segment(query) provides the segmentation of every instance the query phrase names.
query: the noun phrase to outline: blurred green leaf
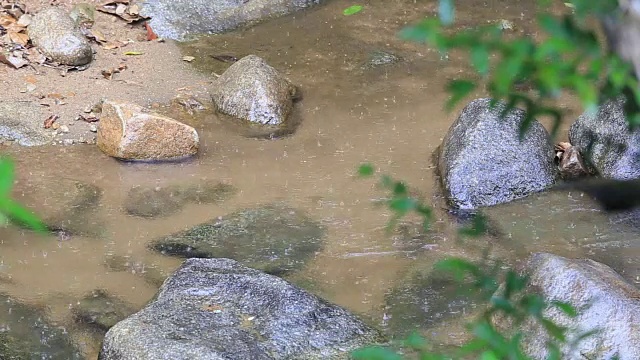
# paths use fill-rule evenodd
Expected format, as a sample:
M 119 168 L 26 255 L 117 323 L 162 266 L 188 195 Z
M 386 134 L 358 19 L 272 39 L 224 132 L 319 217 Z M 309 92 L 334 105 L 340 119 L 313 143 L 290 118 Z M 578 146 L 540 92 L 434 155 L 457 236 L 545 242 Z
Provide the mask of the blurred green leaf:
M 381 347 L 370 347 L 368 348 L 360 349 L 353 352 L 351 354 L 352 359 L 357 360 L 403 360 L 402 356 L 389 349 Z
M 451 95 L 451 97 L 445 106 L 446 110 L 450 110 L 461 100 L 474 91 L 477 85 L 473 82 L 465 80 L 454 80 L 448 83 L 447 90 Z
M 365 164 L 361 164 L 358 169 L 358 175 L 362 177 L 368 177 L 372 176 L 375 172 L 375 169 L 372 164 L 367 163 Z
M 2 213 L 14 223 L 21 226 L 40 232 L 47 232 L 48 230 L 47 226 L 36 216 L 32 213 L 13 201 L 5 198 L 0 200 L 0 212 Z
M 557 301 L 551 301 L 551 305 L 557 308 L 563 312 L 563 313 L 572 318 L 577 316 L 577 312 L 575 308 L 570 304 L 565 302 Z
M 343 10 L 343 15 L 348 16 L 358 13 L 363 10 L 363 6 L 359 5 L 353 5 Z
M 482 75 L 486 75 L 489 71 L 489 52 L 487 48 L 481 44 L 480 44 L 473 47 L 471 51 L 471 60 L 473 65 L 477 72 Z
M 14 166 L 13 162 L 9 159 L 5 157 L 0 157 L 0 197 L 9 197 L 12 189 L 14 180 Z

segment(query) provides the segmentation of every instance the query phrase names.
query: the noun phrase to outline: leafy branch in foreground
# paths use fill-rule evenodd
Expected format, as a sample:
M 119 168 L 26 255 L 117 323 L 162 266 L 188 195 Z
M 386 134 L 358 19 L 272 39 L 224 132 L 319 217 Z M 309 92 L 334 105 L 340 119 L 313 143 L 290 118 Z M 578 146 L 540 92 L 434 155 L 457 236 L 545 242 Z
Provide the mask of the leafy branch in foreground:
M 511 269 L 504 270 L 501 264 L 485 260 L 479 264 L 460 258 L 448 258 L 435 264 L 435 270 L 448 272 L 465 288 L 472 288 L 479 294 L 479 300 L 489 305 L 467 326 L 472 338 L 450 354 L 434 352 L 425 339 L 416 333 L 405 340 L 395 344 L 398 349 L 381 347 L 369 347 L 353 352 L 352 357 L 358 360 L 394 360 L 408 358 L 417 358 L 423 360 L 436 360 L 478 358 L 484 360 L 530 360 L 522 351 L 523 334 L 519 327 L 526 321 L 534 320 L 544 328 L 550 338 L 547 344 L 548 360 L 561 360 L 560 346 L 568 342 L 566 328 L 556 324 L 544 316 L 544 311 L 550 307 L 555 307 L 571 318 L 577 316 L 577 312 L 570 304 L 559 302 L 547 302 L 539 295 L 527 290 L 528 278 Z M 393 181 L 389 176 L 382 176 L 381 183 L 384 189 L 390 192 L 387 203 L 394 215 L 390 224 L 393 225 L 399 219 L 411 212 L 415 212 L 423 217 L 425 227 L 431 222 L 432 214 L 431 209 L 419 199 L 412 197 L 403 182 Z M 469 225 L 460 230 L 460 235 L 468 237 L 477 237 L 486 233 L 487 219 L 479 214 L 474 217 Z M 357 173 L 362 177 L 372 177 L 376 171 L 371 164 L 362 164 Z M 501 323 L 509 324 L 509 328 L 498 328 L 495 324 L 496 318 L 501 318 Z
M 11 222 L 17 225 L 32 229 L 41 232 L 46 232 L 47 228 L 35 215 L 23 207 L 18 203 L 11 199 L 10 195 L 13 186 L 15 175 L 15 168 L 13 162 L 5 156 L 0 159 L 0 221 L 4 224 Z
M 573 0 L 571 14 L 557 17 L 548 12 L 541 12 L 537 17 L 537 24 L 547 34 L 542 41 L 536 42 L 530 37 L 523 35 L 510 40 L 505 38 L 502 29 L 497 25 L 485 26 L 448 33 L 446 26 L 451 23 L 452 11 L 442 11 L 453 4 L 451 0 L 441 0 L 441 12 L 445 17 L 424 20 L 418 24 L 402 30 L 401 35 L 404 39 L 428 43 L 444 53 L 457 49 L 468 51 L 471 65 L 486 81 L 489 94 L 495 100 L 504 100 L 507 105 L 504 114 L 518 105 L 527 112 L 521 130 L 521 136 L 537 116 L 551 116 L 554 120 L 552 135 L 556 135 L 562 120 L 562 111 L 551 104 L 564 92 L 577 95 L 586 111 L 594 112 L 602 102 L 622 96 L 626 97 L 625 113 L 631 128 L 640 125 L 640 90 L 637 79 L 632 74 L 632 67 L 618 56 L 603 49 L 594 30 L 590 29 L 585 25 L 590 18 L 597 18 L 611 11 L 617 1 L 608 0 L 600 2 Z M 478 88 L 478 84 L 470 80 L 458 79 L 450 82 L 446 89 L 452 95 L 445 107 L 449 110 Z M 535 94 L 518 91 L 519 85 L 526 82 L 535 90 Z

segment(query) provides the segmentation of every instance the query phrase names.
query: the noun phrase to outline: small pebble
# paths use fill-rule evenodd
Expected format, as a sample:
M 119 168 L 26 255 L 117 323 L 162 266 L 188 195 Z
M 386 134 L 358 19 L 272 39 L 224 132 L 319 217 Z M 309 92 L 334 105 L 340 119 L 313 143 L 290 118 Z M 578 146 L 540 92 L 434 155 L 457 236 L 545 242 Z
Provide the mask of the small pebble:
M 68 126 L 66 125 L 61 125 L 60 127 L 60 131 L 63 133 L 68 133 L 70 130 Z
M 60 128 L 60 124 L 56 122 L 54 122 L 51 127 L 55 130 L 56 130 Z
M 90 124 L 90 131 L 93 132 L 97 132 L 97 130 L 98 130 L 96 125 L 94 124 Z
M 63 139 L 63 145 L 72 145 L 74 144 L 74 140 L 72 139 Z

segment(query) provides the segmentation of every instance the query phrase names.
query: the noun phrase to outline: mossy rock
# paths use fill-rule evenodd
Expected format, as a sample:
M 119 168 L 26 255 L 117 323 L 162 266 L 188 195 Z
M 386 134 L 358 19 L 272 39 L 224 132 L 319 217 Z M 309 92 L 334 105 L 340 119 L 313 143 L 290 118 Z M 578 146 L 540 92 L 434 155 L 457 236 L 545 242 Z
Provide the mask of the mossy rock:
M 155 188 L 141 187 L 135 187 L 130 190 L 127 196 L 124 208 L 129 215 L 148 218 L 163 217 L 169 216 L 178 212 L 188 203 L 205 204 L 210 204 L 222 202 L 234 195 L 238 190 L 234 187 L 227 184 L 216 182 L 206 182 L 202 184 L 180 185 L 172 185 L 164 187 Z
M 5 360 L 59 359 L 80 360 L 84 358 L 80 352 L 73 344 L 66 331 L 47 322 L 45 314 L 39 309 L 17 302 L 11 297 L 0 294 L 0 359 Z
M 194 257 L 203 258 L 230 258 L 238 261 L 247 266 L 265 271 L 272 274 L 282 274 L 302 267 L 308 259 L 323 247 L 325 228 L 308 217 L 305 213 L 281 204 L 271 204 L 261 207 L 242 210 L 220 219 L 215 219 L 187 230 L 158 239 L 151 244 L 152 249 L 163 254 L 188 258 Z
M 118 322 L 124 319 L 136 311 L 127 303 L 109 294 L 104 290 L 99 289 L 92 292 L 80 300 L 73 310 L 74 317 L 77 322 L 88 326 L 105 333 Z

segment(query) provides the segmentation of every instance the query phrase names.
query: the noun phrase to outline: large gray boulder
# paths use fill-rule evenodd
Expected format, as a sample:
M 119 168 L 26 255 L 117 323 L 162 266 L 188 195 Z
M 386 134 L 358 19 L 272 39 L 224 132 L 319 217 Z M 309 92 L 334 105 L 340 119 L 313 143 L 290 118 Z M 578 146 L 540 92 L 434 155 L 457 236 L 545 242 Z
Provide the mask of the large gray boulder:
M 347 359 L 351 350 L 380 340 L 379 333 L 342 308 L 327 302 L 278 278 L 244 266 L 230 259 L 189 259 L 165 282 L 152 302 L 142 310 L 112 327 L 105 336 L 99 360 L 158 359 L 186 360 L 257 359 Z
M 38 146 L 51 143 L 53 139 L 51 132 L 44 128 L 43 124 L 46 118 L 41 106 L 31 102 L 25 101 L 0 101 L 0 139 L 7 141 L 14 141 L 23 146 Z
M 59 8 L 48 8 L 36 14 L 28 27 L 29 36 L 34 45 L 53 61 L 62 64 L 75 66 L 88 64 L 93 58 L 93 51 L 87 38 L 83 35 L 67 12 Z
M 221 0 L 217 1 L 205 0 L 144 0 L 141 4 L 140 15 L 151 18 L 150 25 L 157 35 L 164 38 L 182 41 L 195 35 L 206 34 L 216 34 L 259 22 L 265 19 L 285 15 L 310 7 L 324 0 Z
M 438 166 L 446 196 L 453 207 L 463 209 L 469 209 L 505 203 L 545 189 L 555 183 L 557 172 L 553 160 L 553 148 L 548 133 L 541 124 L 534 120 L 522 140 L 519 139 L 519 129 L 525 117 L 524 111 L 517 109 L 512 110 L 501 119 L 500 115 L 505 105 L 499 102 L 491 109 L 490 99 L 477 99 L 468 104 L 450 128 L 439 149 Z
M 569 132 L 569 141 L 579 149 L 583 157 L 594 170 L 604 177 L 618 179 L 631 179 L 640 178 L 640 129 L 630 132 L 623 110 L 624 100 L 615 100 L 603 104 L 598 110 L 596 114 L 582 114 L 572 125 Z
M 592 260 L 569 259 L 546 253 L 537 253 L 530 258 L 528 264 L 531 285 L 537 288 L 548 301 L 559 301 L 568 303 L 578 310 L 578 317 L 570 318 L 556 308 L 548 308 L 545 315 L 554 323 L 571 328 L 569 340 L 580 334 L 595 330 L 600 330 L 595 334 L 581 341 L 573 348 L 567 344 L 562 350 L 564 359 L 610 359 L 617 355 L 620 360 L 640 359 L 640 333 L 637 328 L 640 323 L 640 290 L 627 282 L 609 267 Z M 533 326 L 526 331 L 525 350 L 535 359 L 546 359 L 546 333 L 540 326 Z

